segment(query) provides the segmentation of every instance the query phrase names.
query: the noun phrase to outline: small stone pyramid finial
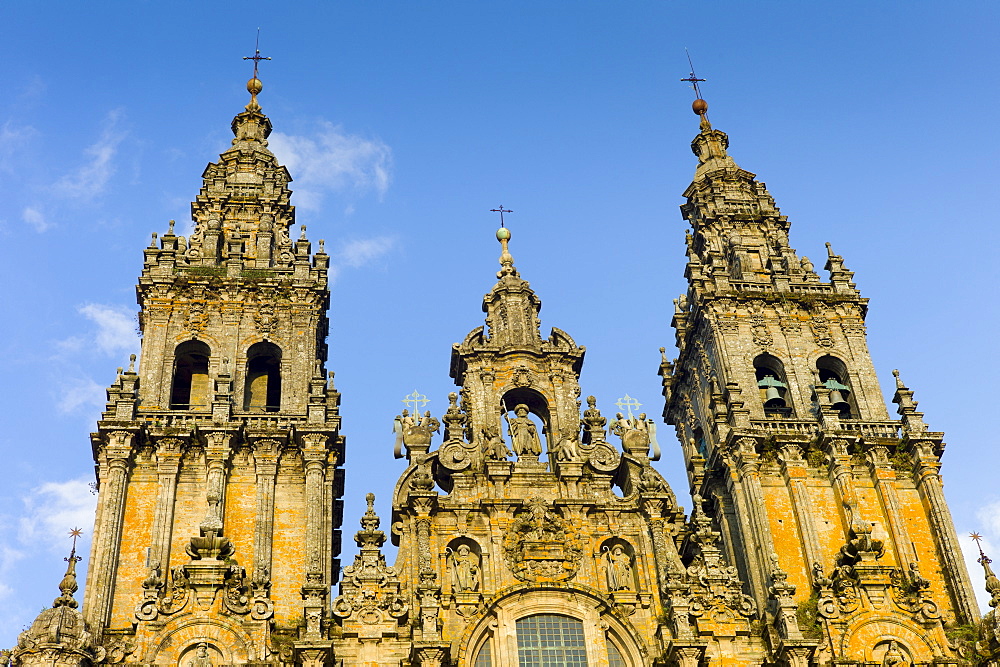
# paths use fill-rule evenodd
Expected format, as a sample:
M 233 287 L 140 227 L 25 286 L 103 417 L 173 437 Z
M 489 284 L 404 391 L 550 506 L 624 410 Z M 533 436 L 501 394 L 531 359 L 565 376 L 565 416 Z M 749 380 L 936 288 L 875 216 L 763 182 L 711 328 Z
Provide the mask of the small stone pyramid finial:
M 898 369 L 894 369 L 892 372 L 893 376 L 894 376 L 897 389 L 904 389 L 906 388 L 902 380 L 901 381 L 900 373 Z

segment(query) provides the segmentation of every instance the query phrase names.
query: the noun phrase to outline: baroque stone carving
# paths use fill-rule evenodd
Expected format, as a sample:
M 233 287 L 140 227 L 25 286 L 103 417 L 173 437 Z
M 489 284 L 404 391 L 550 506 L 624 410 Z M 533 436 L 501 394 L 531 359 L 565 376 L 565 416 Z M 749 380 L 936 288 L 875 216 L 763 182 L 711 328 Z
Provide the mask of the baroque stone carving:
M 559 581 L 570 579 L 577 573 L 582 556 L 582 547 L 577 537 L 577 530 L 559 514 L 555 508 L 550 508 L 545 500 L 536 497 L 529 500 L 526 506 L 516 515 L 504 538 L 503 544 L 505 561 L 514 576 L 523 581 L 534 582 L 546 580 Z
M 386 538 L 383 531 L 378 530 L 380 519 L 374 510 L 375 494 L 369 493 L 366 497 L 368 508 L 361 520 L 362 529 L 356 533 L 355 540 L 361 550 L 353 564 L 345 568 L 341 594 L 333 602 L 333 614 L 342 619 L 354 619 L 365 625 L 371 625 L 403 619 L 409 611 L 409 606 L 400 592 L 400 582 L 395 569 L 387 565 L 381 550 Z

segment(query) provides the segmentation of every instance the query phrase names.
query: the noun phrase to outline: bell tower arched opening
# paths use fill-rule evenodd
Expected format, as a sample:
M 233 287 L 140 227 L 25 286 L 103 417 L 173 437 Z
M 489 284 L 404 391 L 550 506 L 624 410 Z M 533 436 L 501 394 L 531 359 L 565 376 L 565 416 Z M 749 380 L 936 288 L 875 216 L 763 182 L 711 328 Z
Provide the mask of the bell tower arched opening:
M 849 382 L 847 369 L 844 363 L 839 359 L 830 355 L 824 355 L 817 360 L 816 365 L 819 377 L 819 383 L 829 389 L 829 398 L 831 406 L 840 412 L 840 418 L 847 419 L 856 418 L 858 414 Z
M 207 409 L 209 403 L 209 392 L 210 386 L 208 370 L 211 353 L 209 346 L 202 341 L 190 340 L 177 346 L 175 353 L 173 378 L 170 397 L 170 409 L 185 410 Z
M 786 418 L 794 418 L 794 411 L 790 399 L 787 380 L 782 362 L 772 355 L 764 353 L 757 356 L 753 362 L 756 380 L 765 415 L 769 417 Z
M 247 353 L 246 379 L 244 393 L 244 410 L 251 411 L 275 412 L 280 409 L 281 399 L 281 375 L 280 371 L 281 351 L 275 344 L 267 342 L 259 342 L 250 347 Z

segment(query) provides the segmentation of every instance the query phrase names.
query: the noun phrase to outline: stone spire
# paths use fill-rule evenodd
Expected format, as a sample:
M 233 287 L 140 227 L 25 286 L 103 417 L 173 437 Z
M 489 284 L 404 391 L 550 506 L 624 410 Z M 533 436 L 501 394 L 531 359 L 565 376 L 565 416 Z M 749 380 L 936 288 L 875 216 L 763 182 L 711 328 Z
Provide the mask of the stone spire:
M 93 636 L 82 615 L 76 610 L 78 603 L 73 596 L 78 589 L 75 564 L 82 559 L 75 554 L 76 539 L 82 534 L 77 528 L 70 532 L 74 542 L 69 557 L 65 559 L 68 564 L 66 572 L 59 584 L 60 596 L 55 599 L 51 608 L 43 610 L 28 629 L 20 634 L 17 645 L 12 654 L 12 663 L 15 667 L 41 665 L 56 665 L 63 667 L 89 664 L 99 661 L 101 649 L 96 646 Z
M 250 268 L 291 267 L 294 252 L 288 230 L 294 223 L 294 208 L 290 203 L 290 175 L 268 148 L 268 138 L 272 130 L 271 122 L 261 110 L 257 95 L 262 91 L 262 82 L 255 76 L 246 83 L 252 98 L 243 111 L 235 116 L 231 125 L 234 136 L 230 149 L 221 154 L 218 162 L 209 164 L 203 174 L 203 185 L 191 208 L 195 229 L 185 254 L 193 265 L 214 266 L 231 259 L 240 259 Z
M 808 258 L 799 258 L 788 243 L 789 225 L 763 183 L 756 181 L 756 175 L 738 166 L 728 153 L 729 139 L 726 133 L 713 128 L 707 117 L 708 103 L 699 98 L 692 106 L 699 119 L 699 132 L 691 143 L 691 149 L 698 159 L 693 181 L 684 193 L 688 201 L 681 208 L 683 216 L 692 224 L 694 234 L 688 244 L 689 271 L 694 284 L 718 291 L 727 289 L 729 280 L 752 282 L 772 282 L 780 288 L 790 281 L 819 281 Z M 844 288 L 854 288 L 845 281 Z
M 530 287 L 529 283 L 521 278 L 516 268 L 508 246 L 511 234 L 509 229 L 502 227 L 495 233 L 502 249 L 499 260 L 501 268 L 497 275 L 498 281 L 489 294 L 484 297 L 483 310 L 486 314 L 486 323 L 488 328 L 487 339 L 496 345 L 503 347 L 529 347 L 536 348 L 541 344 L 540 323 L 538 316 L 541 306 L 540 300 Z

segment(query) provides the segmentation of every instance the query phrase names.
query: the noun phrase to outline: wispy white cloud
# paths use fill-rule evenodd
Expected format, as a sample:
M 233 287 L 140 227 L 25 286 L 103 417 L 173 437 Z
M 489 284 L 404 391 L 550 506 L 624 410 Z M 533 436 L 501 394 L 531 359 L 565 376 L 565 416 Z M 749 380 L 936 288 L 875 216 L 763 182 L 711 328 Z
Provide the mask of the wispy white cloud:
M 371 139 L 346 133 L 341 126 L 322 121 L 317 132 L 307 136 L 273 132 L 269 138 L 269 146 L 280 162 L 288 168 L 295 180 L 295 203 L 302 208 L 316 210 L 321 208 L 325 193 L 330 191 L 363 193 L 374 190 L 380 197 L 386 192 L 391 181 L 392 155 L 390 147 L 377 138 Z
M 396 246 L 397 238 L 389 236 L 382 236 L 366 239 L 358 239 L 344 243 L 332 254 L 328 277 L 330 284 L 334 283 L 344 268 L 360 268 L 371 264 L 391 251 Z
M 22 148 L 34 137 L 38 134 L 34 127 L 27 125 L 19 125 L 10 120 L 6 120 L 0 128 L 0 169 L 8 172 L 13 170 L 17 162 L 17 158 Z
M 22 217 L 23 221 L 34 228 L 37 232 L 41 233 L 46 231 L 52 227 L 52 224 L 46 220 L 45 216 L 36 208 L 30 207 L 25 207 L 22 213 Z
M 59 392 L 56 405 L 59 411 L 64 414 L 71 414 L 83 410 L 89 414 L 104 408 L 106 401 L 105 388 L 89 378 L 67 378 L 60 381 Z
M 105 120 L 105 126 L 99 139 L 84 151 L 88 159 L 83 165 L 57 182 L 55 186 L 56 191 L 69 198 L 86 200 L 102 194 L 115 170 L 114 158 L 126 133 L 119 128 L 122 113 L 120 109 L 110 111 Z
M 396 241 L 395 237 L 382 236 L 373 238 L 356 240 L 346 243 L 339 252 L 337 258 L 338 263 L 354 268 L 361 267 L 381 257 L 394 248 Z
M 135 322 L 134 315 L 131 310 L 120 306 L 113 306 L 91 303 L 79 307 L 78 311 L 97 325 L 97 330 L 94 335 L 94 342 L 101 351 L 109 355 L 115 355 L 121 353 L 133 353 L 137 351 L 138 345 L 138 337 L 135 331 Z
M 46 482 L 34 488 L 23 498 L 25 513 L 19 520 L 18 538 L 24 544 L 41 544 L 53 550 L 62 551 L 66 549 L 68 531 L 73 528 L 82 528 L 88 535 L 93 525 L 97 499 L 90 486 L 91 479 L 83 478 L 59 482 Z

